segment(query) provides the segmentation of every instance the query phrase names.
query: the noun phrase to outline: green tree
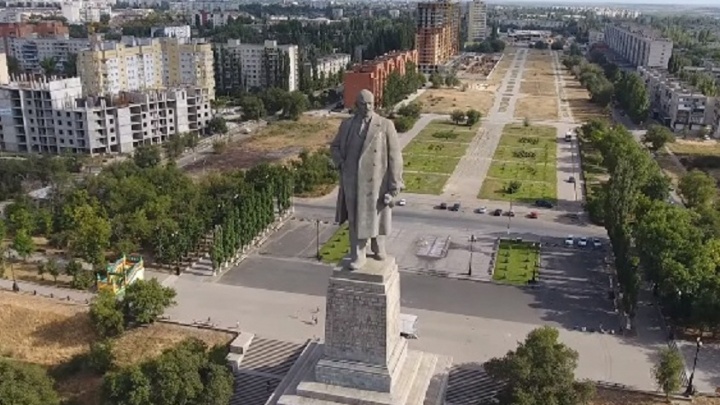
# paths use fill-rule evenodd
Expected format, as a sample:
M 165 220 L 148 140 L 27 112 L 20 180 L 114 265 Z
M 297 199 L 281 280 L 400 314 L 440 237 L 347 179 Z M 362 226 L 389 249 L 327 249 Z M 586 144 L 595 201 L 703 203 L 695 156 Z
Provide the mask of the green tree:
M 74 77 L 78 76 L 77 67 L 77 53 L 70 53 L 67 60 L 63 64 L 63 75 L 70 77 Z
M 23 362 L 17 362 L 0 357 L 0 405 L 58 405 L 60 402 L 59 398 L 53 387 L 53 381 L 41 367 Z
M 490 377 L 505 384 L 498 396 L 501 403 L 510 404 L 554 404 L 577 405 L 588 403 L 593 394 L 593 386 L 589 383 L 576 382 L 574 372 L 577 366 L 578 353 L 558 341 L 559 334 L 557 330 L 551 327 L 545 326 L 529 332 L 525 342 L 519 344 L 517 349 L 509 352 L 502 358 L 495 358 L 486 363 L 484 367 Z
M 17 58 L 13 57 L 14 56 L 7 55 L 7 59 L 8 73 L 11 75 L 18 75 L 23 73 L 23 70 Z
M 452 111 L 450 117 L 453 122 L 457 125 L 466 120 L 466 116 L 464 111 L 457 109 Z
M 54 282 L 57 283 L 57 278 L 60 274 L 60 267 L 56 259 L 53 258 L 49 258 L 45 264 L 45 269 L 49 275 L 50 274 L 53 278 Z
M 283 116 L 288 119 L 297 120 L 308 108 L 309 104 L 307 96 L 303 93 L 299 91 L 294 91 L 288 94 L 290 95 L 283 101 L 282 107 L 283 111 Z
M 155 403 L 151 401 L 152 387 L 150 380 L 143 371 L 140 366 L 134 365 L 114 372 L 109 373 L 104 377 L 101 392 L 103 403 L 110 405 L 143 405 Z
M 667 128 L 663 126 L 659 125 L 651 125 L 647 130 L 645 135 L 643 137 L 643 143 L 647 145 L 649 149 L 653 151 L 657 151 L 661 149 L 668 143 L 673 142 L 675 138 L 671 131 Z
M 433 72 L 430 76 L 429 80 L 431 81 L 432 87 L 436 89 L 441 88 L 444 83 L 444 81 L 443 76 L 436 72 Z
M 98 335 L 105 337 L 113 337 L 121 334 L 124 330 L 124 321 L 123 314 L 115 297 L 112 292 L 103 290 L 98 293 L 91 303 L 89 312 L 93 326 Z
M 680 180 L 678 186 L 678 191 L 683 198 L 687 206 L 692 208 L 713 205 L 717 198 L 717 186 L 714 179 L 702 171 L 695 169 L 683 176 Z
M 226 134 L 228 131 L 227 124 L 225 120 L 222 116 L 214 116 L 208 123 L 208 130 L 213 134 Z
M 72 213 L 72 227 L 68 234 L 68 246 L 71 253 L 77 257 L 79 257 L 92 264 L 99 265 L 104 263 L 106 250 L 109 248 L 112 231 L 109 221 L 99 214 L 95 208 L 89 204 L 84 204 L 75 208 Z
M 29 234 L 25 229 L 21 229 L 16 232 L 12 243 L 11 248 L 16 251 L 19 256 L 23 258 L 24 262 L 33 253 L 35 249 L 35 245 L 32 238 Z
M 57 72 L 57 66 L 58 60 L 54 57 L 50 57 L 52 58 L 47 58 L 40 61 L 40 66 L 43 70 L 45 76 L 52 76 L 56 74 Z
M 473 126 L 481 120 L 482 116 L 482 114 L 478 111 L 474 109 L 470 109 L 465 113 L 466 119 L 466 124 L 471 127 Z
M 94 342 L 90 345 L 90 349 L 88 354 L 87 363 L 88 367 L 95 372 L 101 375 L 105 374 L 106 372 L 110 370 L 115 360 L 115 357 L 113 351 L 113 340 L 108 339 L 96 342 Z
M 682 358 L 678 351 L 669 347 L 667 347 L 661 350 L 658 363 L 654 366 L 653 373 L 656 382 L 659 388 L 666 394 L 666 398 L 669 399 L 670 394 L 678 391 L 682 384 L 682 376 L 685 370 Z
M 150 280 L 138 280 L 126 288 L 122 302 L 122 310 L 126 323 L 138 325 L 152 323 L 160 316 L 164 313 L 165 309 L 175 304 L 174 299 L 177 293 L 171 288 L 162 286 L 155 278 Z
M 162 161 L 161 151 L 158 145 L 141 145 L 134 150 L 133 156 L 133 160 L 136 165 L 141 168 L 149 168 L 158 166 Z
M 265 109 L 265 106 L 261 98 L 254 96 L 246 96 L 241 99 L 240 104 L 241 109 L 242 107 L 242 120 L 258 120 L 264 117 L 267 113 Z

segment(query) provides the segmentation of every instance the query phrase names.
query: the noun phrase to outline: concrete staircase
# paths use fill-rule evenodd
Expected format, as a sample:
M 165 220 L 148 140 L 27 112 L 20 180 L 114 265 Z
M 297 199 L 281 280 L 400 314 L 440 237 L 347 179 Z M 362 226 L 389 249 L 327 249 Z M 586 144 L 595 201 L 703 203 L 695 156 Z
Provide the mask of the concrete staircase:
M 503 387 L 503 383 L 492 380 L 484 370 L 480 364 L 461 364 L 455 366 L 450 369 L 448 384 L 445 403 L 448 405 L 477 405 L 491 403 L 499 391 Z
M 235 380 L 235 391 L 229 405 L 264 405 L 283 381 L 291 368 L 296 362 L 307 345 L 262 338 L 252 338 L 249 343 L 247 337 L 242 341 L 238 341 L 237 346 L 241 347 L 247 344 L 247 348 L 240 353 L 234 353 L 241 350 L 234 350 L 231 342 L 231 350 L 228 356 L 228 360 L 233 369 Z

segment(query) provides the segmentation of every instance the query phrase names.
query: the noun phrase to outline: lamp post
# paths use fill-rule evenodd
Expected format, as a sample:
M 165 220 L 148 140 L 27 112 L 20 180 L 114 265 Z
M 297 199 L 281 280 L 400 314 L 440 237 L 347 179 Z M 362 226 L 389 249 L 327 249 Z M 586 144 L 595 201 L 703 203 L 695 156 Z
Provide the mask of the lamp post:
M 468 267 L 468 276 L 472 276 L 472 267 L 473 253 L 474 251 L 473 246 L 475 239 L 475 237 L 473 233 L 470 238 L 470 255 Z
M 693 394 L 695 390 L 693 384 L 694 377 L 700 349 L 702 345 L 701 337 L 697 337 L 696 342 L 696 348 L 693 365 L 692 371 L 690 377 L 688 381 L 688 385 L 684 395 L 689 397 Z
M 513 204 L 512 199 L 509 204 L 509 210 L 507 214 L 508 218 L 507 229 L 507 234 L 509 237 L 510 233 L 510 229 L 512 216 L 514 214 L 513 211 Z
M 319 262 L 322 259 L 320 251 L 319 234 L 319 228 L 320 220 L 316 218 L 316 258 Z

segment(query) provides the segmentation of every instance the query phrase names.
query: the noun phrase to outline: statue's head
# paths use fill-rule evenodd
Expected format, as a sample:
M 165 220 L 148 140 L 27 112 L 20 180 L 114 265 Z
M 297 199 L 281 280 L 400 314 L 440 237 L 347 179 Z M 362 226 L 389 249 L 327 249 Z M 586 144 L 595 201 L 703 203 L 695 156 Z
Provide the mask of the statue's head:
M 373 112 L 374 108 L 374 97 L 373 93 L 366 89 L 361 90 L 357 97 L 356 106 L 357 114 L 364 117 L 368 116 Z

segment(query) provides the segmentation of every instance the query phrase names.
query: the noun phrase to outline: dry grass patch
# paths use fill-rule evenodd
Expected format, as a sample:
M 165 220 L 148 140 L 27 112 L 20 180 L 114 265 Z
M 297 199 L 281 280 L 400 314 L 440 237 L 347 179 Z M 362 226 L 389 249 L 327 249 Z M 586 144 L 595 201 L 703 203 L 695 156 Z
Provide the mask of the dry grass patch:
M 514 57 L 514 53 L 505 53 L 502 59 L 496 66 L 494 70 L 491 74 L 488 79 L 488 83 L 495 86 L 499 86 L 504 78 L 512 63 Z
M 558 120 L 558 102 L 556 97 L 546 97 L 524 96 L 518 99 L 515 106 L 514 115 L 515 118 L 527 118 L 531 120 Z
M 556 90 L 555 81 L 532 81 L 522 80 L 520 87 L 520 91 L 521 93 L 533 96 L 557 96 Z
M 68 364 L 89 351 L 89 345 L 97 339 L 90 322 L 87 306 L 68 303 L 55 299 L 0 291 L 0 355 L 52 369 Z M 157 323 L 129 331 L 116 340 L 114 351 L 117 364 L 124 366 L 151 359 L 186 338 L 194 337 L 202 340 L 209 345 L 226 344 L 235 336 L 231 333 L 219 332 L 175 325 Z M 102 377 L 81 371 L 59 378 L 55 387 L 63 398 L 71 399 L 76 405 L 96 405 L 100 402 L 99 395 Z
M 585 122 L 593 119 L 605 117 L 604 109 L 590 101 L 590 96 L 588 92 L 573 75 L 568 73 L 564 75 L 564 83 L 563 94 L 565 99 L 568 103 L 574 119 L 577 122 Z
M 336 135 L 342 119 L 338 117 L 326 117 L 322 118 L 303 116 L 297 121 L 281 121 L 270 124 L 249 139 L 229 144 L 221 154 L 208 154 L 184 168 L 191 173 L 206 172 L 228 171 L 253 167 L 261 163 L 284 161 L 295 158 L 303 149 L 312 151 L 327 146 Z
M 720 156 L 720 142 L 712 140 L 704 141 L 685 140 L 679 139 L 674 142 L 667 145 L 673 153 L 680 155 L 709 156 Z
M 477 110 L 486 116 L 494 101 L 495 92 L 485 91 L 480 91 L 470 88 L 465 91 L 447 88 L 445 89 L 427 89 L 417 100 L 423 104 L 423 112 L 428 113 L 450 114 L 454 110 L 459 109 L 465 111 L 472 108 Z

